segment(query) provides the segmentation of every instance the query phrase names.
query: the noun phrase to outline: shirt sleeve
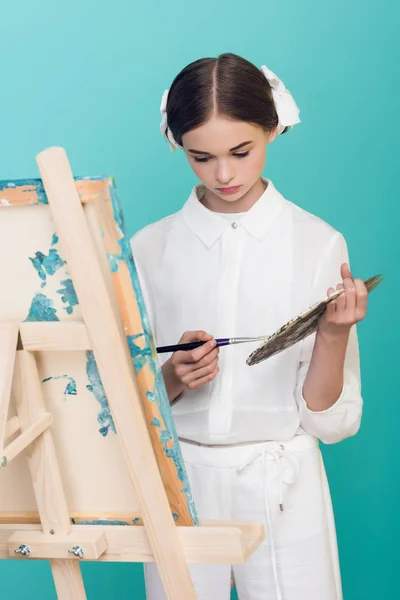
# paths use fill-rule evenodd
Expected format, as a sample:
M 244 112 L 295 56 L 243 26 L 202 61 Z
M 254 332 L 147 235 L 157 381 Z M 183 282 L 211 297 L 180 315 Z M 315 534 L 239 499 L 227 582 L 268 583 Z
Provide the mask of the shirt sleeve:
M 361 394 L 361 384 L 358 339 L 355 324 L 351 329 L 345 358 L 344 371 L 344 384 L 338 400 L 328 409 L 321 411 L 313 411 L 309 409 L 303 395 L 303 387 L 310 363 L 315 340 L 315 334 L 303 340 L 302 344 L 296 389 L 295 393 L 300 415 L 300 425 L 305 431 L 318 438 L 324 443 L 331 444 L 338 442 L 357 433 L 360 426 L 363 402 Z M 326 296 L 328 287 L 335 287 L 341 280 L 340 269 L 343 262 L 349 263 L 348 251 L 346 243 L 341 233 L 336 233 L 330 242 L 314 278 L 313 291 L 313 301 L 317 301 Z

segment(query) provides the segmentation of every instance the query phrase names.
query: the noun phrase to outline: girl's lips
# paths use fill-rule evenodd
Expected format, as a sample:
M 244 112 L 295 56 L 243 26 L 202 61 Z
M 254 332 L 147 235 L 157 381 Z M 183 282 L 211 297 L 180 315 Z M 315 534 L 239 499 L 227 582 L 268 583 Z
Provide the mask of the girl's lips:
M 233 194 L 237 192 L 241 188 L 240 184 L 239 186 L 225 187 L 217 188 L 220 193 L 227 194 Z

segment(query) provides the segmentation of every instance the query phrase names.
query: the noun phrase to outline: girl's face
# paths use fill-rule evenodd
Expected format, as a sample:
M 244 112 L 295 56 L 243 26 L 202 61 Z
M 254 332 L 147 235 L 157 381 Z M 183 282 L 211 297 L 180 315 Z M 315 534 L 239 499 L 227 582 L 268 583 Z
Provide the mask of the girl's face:
M 221 199 L 224 203 L 232 203 L 250 196 L 253 188 L 261 183 L 260 179 L 266 160 L 266 146 L 276 138 L 276 130 L 268 133 L 260 127 L 243 121 L 236 121 L 222 115 L 213 115 L 205 124 L 185 134 L 182 141 L 189 162 L 194 172 L 207 189 L 206 194 L 209 206 L 222 207 Z M 258 199 L 255 198 L 251 205 Z

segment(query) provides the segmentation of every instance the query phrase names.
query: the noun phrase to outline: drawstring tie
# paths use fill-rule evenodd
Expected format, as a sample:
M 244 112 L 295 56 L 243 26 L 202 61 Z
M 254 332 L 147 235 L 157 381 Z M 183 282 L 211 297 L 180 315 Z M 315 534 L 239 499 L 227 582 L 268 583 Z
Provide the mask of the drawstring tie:
M 277 567 L 275 547 L 272 526 L 269 497 L 269 492 L 267 482 L 267 461 L 269 456 L 276 463 L 279 479 L 279 508 L 282 513 L 284 510 L 284 505 L 283 492 L 284 484 L 289 485 L 293 484 L 296 480 L 299 472 L 298 464 L 291 454 L 285 452 L 284 444 L 279 444 L 276 449 L 272 449 L 265 447 L 257 449 L 246 461 L 237 468 L 237 473 L 241 474 L 257 460 L 261 457 L 262 467 L 262 475 L 264 491 L 265 509 L 271 548 L 271 556 L 277 600 L 282 600 L 282 595 L 279 582 Z M 292 474 L 291 478 L 285 473 L 281 461 L 286 461 L 290 463 L 292 467 L 290 470 Z

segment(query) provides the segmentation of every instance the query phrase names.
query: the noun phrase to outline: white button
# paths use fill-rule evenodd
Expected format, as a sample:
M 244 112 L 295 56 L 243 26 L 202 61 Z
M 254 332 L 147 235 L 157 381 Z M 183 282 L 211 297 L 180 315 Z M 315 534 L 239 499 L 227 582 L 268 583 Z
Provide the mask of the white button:
M 233 229 L 237 229 L 237 225 L 238 226 L 236 222 L 233 222 L 231 225 L 231 226 Z

